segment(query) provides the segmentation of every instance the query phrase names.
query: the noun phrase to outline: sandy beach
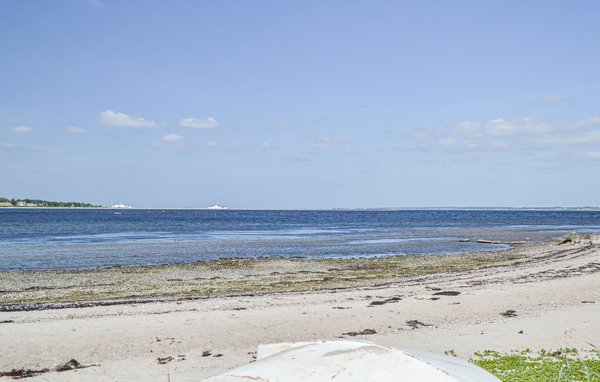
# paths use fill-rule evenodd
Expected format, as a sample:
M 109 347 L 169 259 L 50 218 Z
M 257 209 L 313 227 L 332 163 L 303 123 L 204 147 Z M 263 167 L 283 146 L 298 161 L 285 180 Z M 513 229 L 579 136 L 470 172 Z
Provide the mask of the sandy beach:
M 586 350 L 600 345 L 600 245 L 585 240 L 580 243 L 518 245 L 507 251 L 455 256 L 410 256 L 393 258 L 313 261 L 276 259 L 232 260 L 194 264 L 106 269 L 86 271 L 0 272 L 0 373 L 14 369 L 51 370 L 29 379 L 35 381 L 197 381 L 252 361 L 258 344 L 347 338 L 441 353 L 452 350 L 461 358 L 468 359 L 474 352 L 489 349 L 505 352 L 514 350 L 571 347 Z M 54 370 L 72 359 L 88 367 L 60 372 Z

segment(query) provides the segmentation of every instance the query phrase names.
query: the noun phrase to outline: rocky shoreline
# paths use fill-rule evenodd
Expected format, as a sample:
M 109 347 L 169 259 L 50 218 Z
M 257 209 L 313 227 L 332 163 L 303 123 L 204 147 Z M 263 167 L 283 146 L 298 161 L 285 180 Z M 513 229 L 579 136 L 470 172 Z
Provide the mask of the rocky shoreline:
M 588 246 L 600 243 L 600 235 L 586 235 L 572 234 L 552 243 L 514 243 L 512 249 L 456 255 L 409 255 L 378 258 L 330 259 L 296 259 L 274 258 L 244 259 L 224 259 L 206 262 L 130 267 L 118 267 L 90 270 L 0 271 L 0 312 L 25 311 L 164 302 L 176 302 L 221 297 L 263 295 L 290 292 L 307 292 L 377 287 L 448 273 L 509 266 L 551 257 L 571 246 Z
M 498 265 L 506 265 L 523 258 L 522 248 L 536 248 L 535 244 L 504 251 L 494 251 L 457 255 L 412 255 L 375 258 L 333 259 L 295 259 L 273 258 L 247 259 L 225 259 L 205 262 L 131 267 L 119 267 L 89 270 L 0 271 L 0 311 L 22 311 L 78 307 L 101 306 L 131 303 L 140 303 L 221 297 L 257 295 L 290 292 L 299 292 L 380 286 L 430 274 L 468 270 Z

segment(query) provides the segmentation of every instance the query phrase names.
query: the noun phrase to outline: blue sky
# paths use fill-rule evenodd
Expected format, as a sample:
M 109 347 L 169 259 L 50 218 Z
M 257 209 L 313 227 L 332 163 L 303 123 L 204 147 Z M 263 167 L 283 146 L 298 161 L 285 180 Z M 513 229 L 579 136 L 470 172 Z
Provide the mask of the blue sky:
M 102 204 L 121 202 L 140 207 L 203 207 L 217 202 L 235 207 L 270 208 L 302 208 L 424 206 L 600 206 L 600 22 L 600 4 L 592 1 L 405 1 L 110 1 L 0 1 L 0 196 L 86 201 Z

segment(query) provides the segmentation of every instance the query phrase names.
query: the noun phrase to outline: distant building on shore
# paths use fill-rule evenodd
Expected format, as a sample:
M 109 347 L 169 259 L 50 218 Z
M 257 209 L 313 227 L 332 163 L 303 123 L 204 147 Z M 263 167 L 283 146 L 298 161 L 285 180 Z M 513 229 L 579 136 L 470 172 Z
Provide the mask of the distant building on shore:
M 38 204 L 36 203 L 27 203 L 29 202 L 19 200 L 19 201 L 16 202 L 16 206 L 19 207 L 38 207 Z
M 12 207 L 12 203 L 8 201 L 0 201 L 0 207 Z

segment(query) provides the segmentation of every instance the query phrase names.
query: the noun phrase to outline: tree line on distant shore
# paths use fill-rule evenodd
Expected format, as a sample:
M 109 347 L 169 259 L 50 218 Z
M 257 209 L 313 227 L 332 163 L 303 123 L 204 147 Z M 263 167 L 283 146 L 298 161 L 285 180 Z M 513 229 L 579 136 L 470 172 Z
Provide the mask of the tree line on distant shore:
M 73 202 L 60 202 L 43 200 L 35 199 L 11 199 L 0 197 L 0 206 L 11 207 L 9 206 L 16 207 L 76 207 L 80 208 L 91 207 L 101 207 L 98 205 L 94 205 L 89 203 Z M 10 206 L 8 205 L 10 202 Z

